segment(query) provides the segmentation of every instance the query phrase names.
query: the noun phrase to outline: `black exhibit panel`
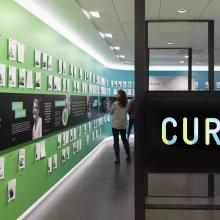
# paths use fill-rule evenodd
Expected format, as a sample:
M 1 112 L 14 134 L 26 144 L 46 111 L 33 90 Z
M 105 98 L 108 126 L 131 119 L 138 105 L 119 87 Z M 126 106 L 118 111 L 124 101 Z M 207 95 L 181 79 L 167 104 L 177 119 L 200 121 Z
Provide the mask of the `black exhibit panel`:
M 0 93 L 0 102 L 4 104 L 0 107 L 0 133 L 1 137 L 0 142 L 0 151 L 32 140 L 41 138 L 46 135 L 65 129 L 83 122 L 86 122 L 100 116 L 103 112 L 100 111 L 101 104 L 98 96 L 70 96 L 58 95 L 54 96 L 50 95 L 32 94 L 24 94 Z
M 220 173 L 220 94 L 216 92 L 195 92 L 191 91 L 183 92 L 179 91 L 173 92 L 166 91 L 158 92 L 157 91 L 153 92 L 147 92 L 146 99 L 146 131 L 145 164 L 146 172 L 151 173 L 160 173 L 164 172 L 175 173 Z

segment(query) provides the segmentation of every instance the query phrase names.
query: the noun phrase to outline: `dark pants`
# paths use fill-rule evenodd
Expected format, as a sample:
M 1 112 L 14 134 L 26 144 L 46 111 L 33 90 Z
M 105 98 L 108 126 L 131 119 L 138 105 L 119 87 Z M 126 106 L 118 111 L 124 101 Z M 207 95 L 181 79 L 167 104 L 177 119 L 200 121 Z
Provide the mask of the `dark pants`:
M 127 134 L 127 138 L 129 139 L 133 125 L 134 125 L 134 119 L 129 119 L 129 122 Z
M 126 129 L 118 129 L 112 128 L 112 131 L 114 139 L 114 148 L 116 159 L 120 159 L 120 155 L 119 152 L 120 154 L 119 139 L 119 134 L 120 134 L 122 142 L 123 142 L 124 148 L 128 158 L 129 156 L 130 158 L 130 150 L 128 140 L 126 138 Z

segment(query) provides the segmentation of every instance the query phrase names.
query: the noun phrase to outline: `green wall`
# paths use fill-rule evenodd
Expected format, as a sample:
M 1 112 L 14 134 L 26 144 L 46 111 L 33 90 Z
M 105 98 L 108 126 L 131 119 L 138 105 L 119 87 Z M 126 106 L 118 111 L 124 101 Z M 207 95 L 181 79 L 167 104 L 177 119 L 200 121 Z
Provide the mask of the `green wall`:
M 35 161 L 35 149 L 37 141 L 33 141 L 19 145 L 4 151 L 0 152 L 1 156 L 5 157 L 5 178 L 0 181 L 0 219 L 5 220 L 12 220 L 18 217 L 69 171 L 99 143 L 106 137 L 110 135 L 110 122 L 102 123 L 98 128 L 94 127 L 95 119 L 92 122 L 92 130 L 84 132 L 82 136 L 78 136 L 76 141 L 82 139 L 82 150 L 74 155 L 72 153 L 72 142 L 61 148 L 70 147 L 70 159 L 63 163 L 61 160 L 61 153 L 62 149 L 57 149 L 57 134 L 62 133 L 64 130 L 49 135 L 42 138 L 46 144 L 46 158 L 39 161 Z M 34 49 L 37 49 L 53 57 L 53 73 L 39 69 L 42 74 L 42 90 L 35 90 L 4 87 L 0 88 L 0 92 L 21 93 L 29 93 L 54 94 L 55 92 L 51 91 L 47 91 L 47 77 L 51 74 L 56 76 L 58 67 L 58 59 L 61 59 L 69 64 L 73 64 L 82 69 L 107 78 L 107 79 L 122 80 L 127 76 L 125 80 L 132 80 L 132 75 L 129 71 L 129 78 L 124 70 L 122 79 L 116 73 L 117 71 L 107 69 L 102 65 L 79 49 L 70 42 L 43 23 L 21 7 L 11 0 L 1 0 L 0 5 L 0 63 L 6 64 L 7 66 L 12 65 L 21 68 L 29 69 L 36 73 L 37 69 L 34 66 Z M 25 64 L 21 64 L 7 59 L 7 53 L 8 37 L 25 44 Z M 10 202 L 7 199 L 7 193 L 8 181 L 15 178 L 17 182 L 16 193 L 16 199 Z M 58 154 L 58 168 L 51 173 L 48 173 L 47 166 L 48 158 L 54 154 Z M 19 149 L 26 149 L 26 167 L 20 171 L 18 168 L 18 157 Z M 98 137 L 92 140 L 92 133 L 97 131 L 99 132 Z M 86 135 L 90 134 L 90 141 L 86 145 Z M 66 93 L 60 92 L 56 92 L 57 95 L 63 95 Z M 84 125 L 77 125 L 78 130 Z M 72 96 L 77 94 L 70 93 Z M 67 78 L 71 78 L 67 74 Z

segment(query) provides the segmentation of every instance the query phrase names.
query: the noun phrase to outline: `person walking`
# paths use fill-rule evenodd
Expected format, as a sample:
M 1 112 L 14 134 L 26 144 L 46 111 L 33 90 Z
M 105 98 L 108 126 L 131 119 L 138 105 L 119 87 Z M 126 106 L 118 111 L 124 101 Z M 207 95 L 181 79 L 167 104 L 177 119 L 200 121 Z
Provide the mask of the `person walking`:
M 127 138 L 129 142 L 129 138 L 134 124 L 135 110 L 134 104 L 135 102 L 133 98 L 128 104 L 128 109 L 129 119 L 129 123 L 127 133 Z
M 110 113 L 112 116 L 112 131 L 114 139 L 114 146 L 115 156 L 116 158 L 115 163 L 119 164 L 120 162 L 120 153 L 119 138 L 119 134 L 120 134 L 123 144 L 125 151 L 127 155 L 126 159 L 128 162 L 131 161 L 130 150 L 128 141 L 126 138 L 127 117 L 127 102 L 128 104 L 127 97 L 125 91 L 121 90 L 119 90 L 117 94 L 117 99 L 112 105 L 110 109 Z

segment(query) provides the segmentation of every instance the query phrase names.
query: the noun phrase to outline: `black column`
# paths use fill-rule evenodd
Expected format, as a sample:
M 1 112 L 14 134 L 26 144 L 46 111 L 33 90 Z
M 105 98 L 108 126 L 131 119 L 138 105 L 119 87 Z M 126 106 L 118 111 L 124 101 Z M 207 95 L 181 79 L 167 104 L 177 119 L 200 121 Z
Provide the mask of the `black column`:
M 146 70 L 145 39 L 145 0 L 135 0 L 135 220 L 145 220 L 145 204 L 144 181 L 144 152 L 145 142 L 144 138 L 145 126 L 145 120 L 144 103 L 146 90 L 147 86 L 146 75 Z
M 215 21 L 212 20 L 208 21 L 208 77 L 209 89 L 210 91 L 214 91 L 214 22 Z M 210 197 L 214 197 L 214 174 L 208 174 L 208 196 Z
M 191 91 L 192 89 L 192 48 L 189 48 L 188 51 L 188 90 Z

